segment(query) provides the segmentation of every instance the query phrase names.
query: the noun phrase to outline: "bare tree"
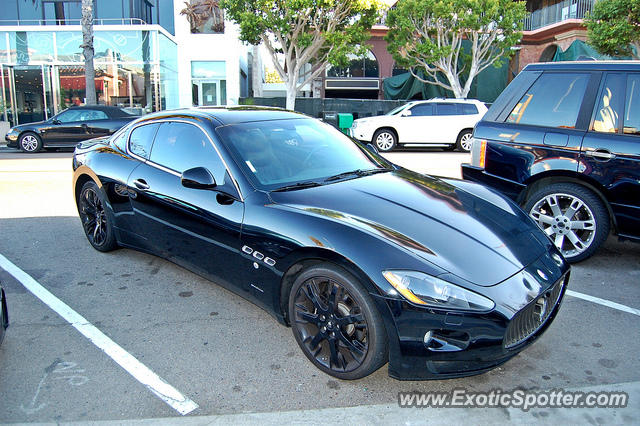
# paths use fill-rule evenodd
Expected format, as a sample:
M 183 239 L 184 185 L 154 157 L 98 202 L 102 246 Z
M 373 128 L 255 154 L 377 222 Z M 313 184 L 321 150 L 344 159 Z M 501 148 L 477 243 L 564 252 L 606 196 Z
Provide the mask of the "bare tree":
M 85 64 L 85 68 L 86 98 L 85 103 L 89 105 L 97 104 L 95 85 L 94 51 L 93 42 L 93 20 L 94 16 L 93 5 L 93 0 L 82 0 L 82 15 L 81 22 L 83 38 L 83 42 L 81 46 L 83 49 L 83 53 Z

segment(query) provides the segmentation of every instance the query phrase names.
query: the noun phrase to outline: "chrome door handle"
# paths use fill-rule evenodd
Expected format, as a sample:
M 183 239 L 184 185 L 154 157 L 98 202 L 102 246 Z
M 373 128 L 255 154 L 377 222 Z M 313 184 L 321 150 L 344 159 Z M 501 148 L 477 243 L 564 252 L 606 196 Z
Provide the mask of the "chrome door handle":
M 134 180 L 133 182 L 136 187 L 137 188 L 143 190 L 147 190 L 151 187 L 142 179 L 136 179 L 138 180 Z
M 587 151 L 585 152 L 585 156 L 592 157 L 596 159 L 607 161 L 615 158 L 616 156 L 612 153 L 607 150 L 603 149 L 598 149 L 591 151 Z

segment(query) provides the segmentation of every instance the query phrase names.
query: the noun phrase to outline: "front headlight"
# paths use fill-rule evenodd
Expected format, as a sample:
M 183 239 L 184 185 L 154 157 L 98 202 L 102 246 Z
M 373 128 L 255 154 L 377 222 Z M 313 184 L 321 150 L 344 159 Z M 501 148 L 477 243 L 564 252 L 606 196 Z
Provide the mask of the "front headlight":
M 438 308 L 479 311 L 490 311 L 495 305 L 493 301 L 483 296 L 448 282 L 421 272 L 401 270 L 388 270 L 383 272 L 383 276 L 398 292 L 412 303 Z

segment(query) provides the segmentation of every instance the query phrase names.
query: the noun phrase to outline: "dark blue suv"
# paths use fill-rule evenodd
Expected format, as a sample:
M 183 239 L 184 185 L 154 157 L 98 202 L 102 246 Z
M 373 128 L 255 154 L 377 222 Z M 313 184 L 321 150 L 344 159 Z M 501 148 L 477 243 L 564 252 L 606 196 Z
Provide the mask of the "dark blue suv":
M 640 61 L 602 61 L 534 64 L 527 66 L 503 92 L 475 128 L 471 164 L 462 165 L 463 178 L 490 186 L 516 200 L 556 244 L 568 261 L 577 262 L 592 255 L 612 231 L 621 238 L 640 241 Z

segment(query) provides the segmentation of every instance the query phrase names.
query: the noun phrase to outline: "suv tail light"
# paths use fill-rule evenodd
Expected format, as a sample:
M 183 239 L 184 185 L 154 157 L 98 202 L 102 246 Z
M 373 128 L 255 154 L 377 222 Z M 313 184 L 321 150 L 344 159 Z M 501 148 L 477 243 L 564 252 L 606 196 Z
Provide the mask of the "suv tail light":
M 475 167 L 485 168 L 486 152 L 486 147 L 487 141 L 473 138 L 472 144 L 471 155 L 471 165 Z

